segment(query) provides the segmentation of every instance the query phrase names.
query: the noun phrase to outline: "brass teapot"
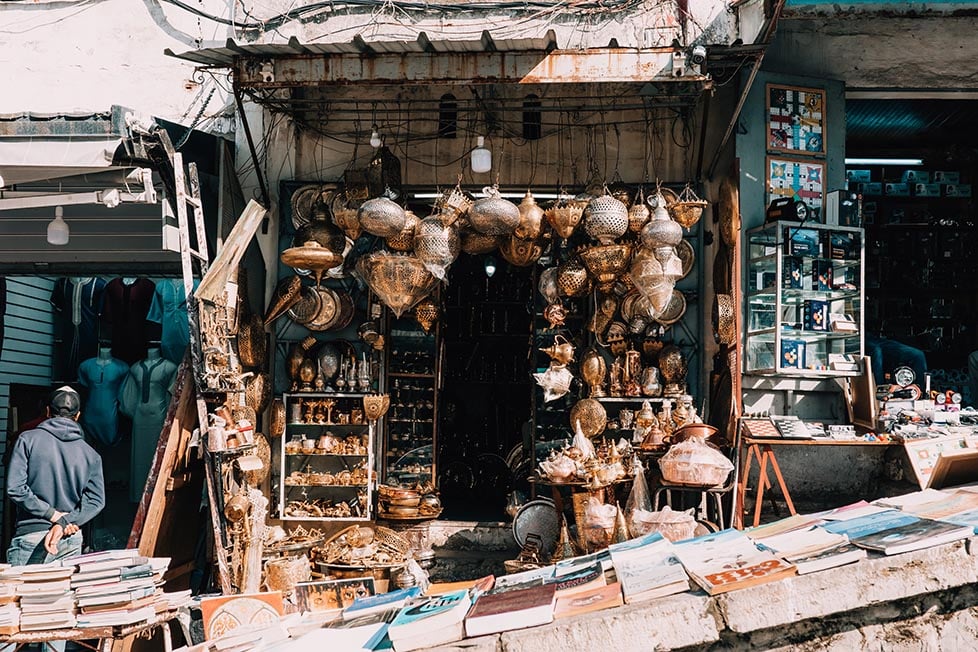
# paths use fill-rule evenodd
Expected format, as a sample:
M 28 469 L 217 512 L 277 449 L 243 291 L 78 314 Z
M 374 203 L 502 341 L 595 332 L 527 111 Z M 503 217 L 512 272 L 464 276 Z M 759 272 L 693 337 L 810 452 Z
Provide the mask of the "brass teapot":
M 554 344 L 549 347 L 538 349 L 542 352 L 547 353 L 555 363 L 561 365 L 566 365 L 573 361 L 575 350 L 572 344 L 566 340 L 563 335 L 556 335 Z

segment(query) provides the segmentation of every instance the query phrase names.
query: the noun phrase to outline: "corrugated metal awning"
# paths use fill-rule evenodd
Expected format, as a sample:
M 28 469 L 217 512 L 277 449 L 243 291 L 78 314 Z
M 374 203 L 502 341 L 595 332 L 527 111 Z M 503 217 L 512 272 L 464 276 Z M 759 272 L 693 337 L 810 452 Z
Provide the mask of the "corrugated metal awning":
M 0 138 L 0 174 L 3 178 L 3 185 L 9 186 L 63 177 L 102 172 L 112 168 L 116 152 L 124 140 L 120 137 L 70 137 L 50 138 L 41 137 L 37 138 Z
M 638 48 L 621 48 L 613 41 L 606 47 L 560 50 L 555 30 L 548 30 L 542 37 L 497 39 L 487 30 L 477 39 L 431 39 L 422 31 L 415 39 L 367 41 L 360 35 L 347 42 L 301 43 L 295 38 L 280 44 L 240 43 L 228 38 L 225 47 L 193 50 L 177 54 L 168 49 L 165 54 L 206 67 L 230 68 L 239 87 L 246 89 L 276 89 L 329 84 L 522 83 L 581 83 L 675 81 L 708 81 L 708 77 L 687 66 L 681 53 L 672 47 Z

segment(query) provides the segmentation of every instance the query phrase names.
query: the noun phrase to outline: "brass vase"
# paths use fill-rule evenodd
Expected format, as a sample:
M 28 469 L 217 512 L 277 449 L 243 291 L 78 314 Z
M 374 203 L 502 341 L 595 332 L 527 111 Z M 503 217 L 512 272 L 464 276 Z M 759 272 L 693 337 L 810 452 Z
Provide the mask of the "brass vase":
M 516 237 L 523 240 L 533 240 L 540 236 L 542 231 L 544 215 L 543 209 L 538 204 L 528 188 L 523 199 L 518 207 L 520 216 L 520 221 L 513 234 Z
M 589 397 L 594 398 L 603 397 L 607 395 L 604 389 L 607 369 L 606 361 L 598 350 L 591 348 L 586 352 L 581 361 L 580 366 L 580 373 L 583 379 L 589 388 Z
M 658 365 L 665 383 L 663 395 L 667 397 L 677 397 L 685 394 L 686 378 L 688 369 L 686 359 L 682 352 L 677 346 L 671 344 L 663 347 L 659 354 Z
M 299 375 L 300 367 L 311 349 L 316 345 L 317 341 L 313 336 L 308 336 L 293 345 L 286 360 L 286 371 L 289 378 L 294 381 L 299 380 Z

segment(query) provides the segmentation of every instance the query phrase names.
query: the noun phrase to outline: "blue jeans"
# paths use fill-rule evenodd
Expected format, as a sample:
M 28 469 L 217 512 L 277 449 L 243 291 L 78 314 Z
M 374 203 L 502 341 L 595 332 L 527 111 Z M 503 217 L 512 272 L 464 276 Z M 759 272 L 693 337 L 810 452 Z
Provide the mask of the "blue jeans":
M 43 541 L 48 531 L 43 531 L 32 533 L 12 538 L 7 553 L 7 562 L 13 565 L 26 565 L 47 563 L 57 561 L 81 554 L 83 539 L 81 531 L 60 540 L 56 555 L 51 555 L 45 550 Z M 41 645 L 40 649 L 45 651 L 52 650 L 56 652 L 63 652 L 65 648 L 65 641 L 53 641 Z M 7 652 L 15 649 L 14 644 L 0 646 L 0 652 Z

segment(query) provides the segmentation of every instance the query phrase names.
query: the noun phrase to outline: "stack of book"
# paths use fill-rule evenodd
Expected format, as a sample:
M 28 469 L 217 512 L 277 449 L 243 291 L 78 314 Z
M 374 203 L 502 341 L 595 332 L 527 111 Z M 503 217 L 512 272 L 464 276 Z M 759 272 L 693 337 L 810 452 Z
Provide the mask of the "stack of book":
M 612 544 L 609 548 L 617 579 L 621 586 L 625 603 L 632 603 L 685 591 L 690 588 L 689 577 L 677 557 L 672 543 L 657 531 L 622 543 Z
M 713 595 L 783 579 L 796 573 L 796 567 L 768 551 L 759 549 L 743 532 L 730 529 L 675 543 L 676 554 L 690 577 L 708 593 Z
M 751 533 L 751 538 L 761 547 L 790 562 L 796 566 L 798 574 L 804 574 L 852 563 L 866 558 L 867 554 L 865 550 L 851 544 L 846 534 L 830 532 L 818 526 L 810 526 L 764 537 L 758 537 Z
M 20 583 L 16 589 L 20 604 L 20 631 L 47 630 L 74 627 L 76 623 L 74 598 L 70 586 L 71 568 L 66 568 L 55 562 L 51 564 L 42 564 L 17 567 L 13 567 L 7 571 L 19 573 Z
M 71 584 L 79 611 L 77 622 L 78 627 L 95 627 L 133 624 L 154 618 L 157 613 L 157 605 L 162 595 L 162 590 L 158 588 L 169 562 L 169 558 L 149 558 L 140 556 L 137 549 L 105 551 L 83 555 L 64 561 L 72 566 Z
M 19 574 L 8 577 L 6 573 L 11 566 L 7 564 L 2 564 L 0 572 L 0 635 L 9 635 L 19 631 L 20 612 L 18 595 L 16 589 L 20 582 Z

